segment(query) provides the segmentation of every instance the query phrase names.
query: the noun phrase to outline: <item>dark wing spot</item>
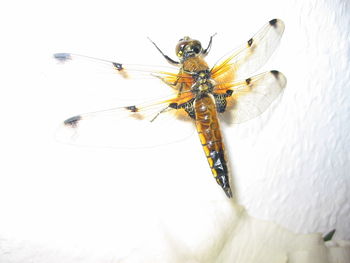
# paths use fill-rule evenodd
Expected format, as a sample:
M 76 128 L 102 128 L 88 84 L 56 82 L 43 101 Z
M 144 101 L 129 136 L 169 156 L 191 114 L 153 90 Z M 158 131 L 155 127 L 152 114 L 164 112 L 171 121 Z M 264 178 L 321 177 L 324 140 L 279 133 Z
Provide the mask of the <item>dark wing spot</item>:
M 64 125 L 69 126 L 73 128 L 76 128 L 80 120 L 82 119 L 80 115 L 76 115 L 78 116 L 74 116 L 70 118 L 68 118 L 68 119 L 64 121 Z
M 138 108 L 135 106 L 129 106 L 124 108 L 132 112 L 138 112 Z
M 251 81 L 251 78 L 247 78 L 246 80 L 246 84 L 249 85 Z
M 287 79 L 286 78 L 283 74 L 283 73 L 280 72 L 275 70 L 273 70 L 269 72 L 274 76 L 281 88 L 284 88 L 285 87 L 287 83 Z
M 174 109 L 178 109 L 178 104 L 176 103 L 171 103 L 170 102 L 169 107 Z
M 118 70 L 119 71 L 123 70 L 122 64 L 114 62 L 113 63 L 114 68 Z
M 253 42 L 253 38 L 252 38 L 248 40 L 248 45 L 251 46 Z
M 233 90 L 227 90 L 226 93 L 227 97 L 231 96 L 233 94 Z
M 52 56 L 59 61 L 63 62 L 67 60 L 71 59 L 71 55 L 68 53 L 56 53 Z
M 272 73 L 270 74 L 274 74 L 273 75 L 277 80 L 279 78 L 279 74 L 281 73 L 277 72 L 279 71 L 274 70 L 270 71 Z
M 269 24 L 274 27 L 276 27 L 277 19 L 273 19 L 269 21 Z
M 230 187 L 226 187 L 225 189 L 224 187 L 224 191 L 226 195 L 228 198 L 232 198 L 233 194 L 232 195 L 232 191 Z

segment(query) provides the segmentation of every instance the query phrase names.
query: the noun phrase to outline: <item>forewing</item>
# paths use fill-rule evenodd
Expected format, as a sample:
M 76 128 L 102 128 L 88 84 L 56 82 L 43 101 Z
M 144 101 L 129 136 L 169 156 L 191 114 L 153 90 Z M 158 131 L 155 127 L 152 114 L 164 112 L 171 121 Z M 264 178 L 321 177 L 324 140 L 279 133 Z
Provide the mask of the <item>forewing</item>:
M 285 27 L 283 21 L 279 19 L 273 19 L 268 23 L 255 35 L 246 42 L 246 43 L 236 50 L 225 55 L 211 70 L 213 78 L 219 83 L 225 83 L 243 79 L 253 74 L 261 67 L 265 64 L 277 47 L 279 43 Z
M 126 64 L 109 60 L 97 58 L 93 57 L 70 53 L 56 53 L 52 56 L 58 61 L 62 63 L 74 63 L 79 66 L 85 67 L 89 67 L 93 70 L 100 72 L 108 73 L 112 73 L 120 76 L 125 79 L 151 79 L 155 77 L 160 79 L 165 80 L 169 83 L 179 77 L 178 75 L 179 69 L 175 67 L 153 66 L 144 65 Z M 182 75 L 181 78 L 188 78 L 188 76 Z
M 242 81 L 231 84 L 222 85 L 215 90 L 216 93 L 228 94 L 232 96 L 227 97 L 227 103 L 226 110 L 223 114 L 223 119 L 229 123 L 241 123 L 247 121 L 256 117 L 263 113 L 276 98 L 281 94 L 285 87 L 287 82 L 286 77 L 281 73 L 277 71 L 270 71 L 255 76 Z
M 92 112 L 74 116 L 65 120 L 58 130 L 56 136 L 57 140 L 61 142 L 78 145 L 123 148 L 140 148 L 157 146 L 179 141 L 193 134 L 193 126 L 192 122 L 185 112 L 181 109 L 175 109 L 168 106 L 172 103 L 177 103 L 192 99 L 192 94 L 185 94 L 180 97 L 159 102 L 142 105 L 134 105 L 123 107 L 119 107 L 96 112 Z

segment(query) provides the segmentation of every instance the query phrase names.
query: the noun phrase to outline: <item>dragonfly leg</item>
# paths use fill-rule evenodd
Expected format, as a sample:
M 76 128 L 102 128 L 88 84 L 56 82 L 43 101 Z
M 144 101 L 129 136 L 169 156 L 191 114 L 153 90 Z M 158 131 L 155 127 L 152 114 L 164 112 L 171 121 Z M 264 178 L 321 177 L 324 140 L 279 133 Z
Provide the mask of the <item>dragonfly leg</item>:
M 160 76 L 156 75 L 153 75 L 158 78 L 166 84 L 171 87 L 174 88 L 176 87 L 178 82 L 178 77 L 175 82 L 171 82 L 166 80 L 167 79 Z
M 178 93 L 178 97 L 182 94 L 184 83 L 180 83 L 180 87 Z M 177 82 L 177 81 L 176 80 L 176 82 Z
M 211 48 L 212 44 L 212 40 L 213 38 L 216 34 L 217 33 L 213 34 L 210 38 L 209 44 L 208 44 L 207 48 L 203 51 L 203 55 L 206 56 L 209 52 Z
M 172 59 L 168 56 L 164 54 L 158 46 L 149 38 L 148 38 L 151 42 L 157 49 L 168 62 L 169 63 L 172 65 L 179 66 L 180 64 L 179 62 Z
M 166 107 L 159 111 L 150 121 L 151 122 L 153 122 L 158 116 L 169 108 L 169 106 L 166 106 Z

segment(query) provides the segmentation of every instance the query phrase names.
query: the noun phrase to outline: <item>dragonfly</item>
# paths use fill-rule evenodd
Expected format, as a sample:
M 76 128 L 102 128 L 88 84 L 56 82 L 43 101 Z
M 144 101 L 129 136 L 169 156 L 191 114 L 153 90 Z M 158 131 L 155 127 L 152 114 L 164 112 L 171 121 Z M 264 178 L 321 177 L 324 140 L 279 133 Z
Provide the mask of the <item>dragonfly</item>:
M 228 198 L 233 197 L 223 136 L 220 126 L 221 119 L 230 124 L 241 123 L 252 119 L 263 113 L 282 92 L 286 86 L 286 78 L 281 72 L 274 70 L 252 76 L 260 67 L 264 65 L 278 46 L 285 27 L 283 21 L 279 19 L 272 19 L 265 25 L 251 38 L 241 46 L 225 55 L 210 67 L 205 60 L 211 49 L 214 35 L 210 37 L 209 44 L 203 47 L 200 41 L 186 36 L 179 40 L 175 49 L 177 60 L 173 59 L 167 55 L 151 40 L 154 46 L 171 66 L 167 67 L 153 67 L 128 64 L 70 53 L 54 53 L 54 58 L 61 62 L 65 62 L 77 60 L 86 60 L 103 64 L 113 70 L 114 73 L 126 79 L 131 79 L 140 75 L 158 79 L 171 89 L 171 95 L 166 98 L 145 103 L 130 105 L 76 115 L 65 120 L 62 126 L 63 130 L 72 132 L 68 138 L 72 141 L 84 137 L 88 131 L 101 139 L 105 138 L 103 133 L 113 130 L 113 135 L 122 146 L 137 145 L 150 145 L 155 141 L 159 140 L 159 144 L 185 136 L 188 130 L 195 128 L 213 176 Z M 170 130 L 175 131 L 176 137 L 167 136 Z M 98 132 L 90 132 L 97 128 Z M 90 140 L 89 135 L 85 139 Z

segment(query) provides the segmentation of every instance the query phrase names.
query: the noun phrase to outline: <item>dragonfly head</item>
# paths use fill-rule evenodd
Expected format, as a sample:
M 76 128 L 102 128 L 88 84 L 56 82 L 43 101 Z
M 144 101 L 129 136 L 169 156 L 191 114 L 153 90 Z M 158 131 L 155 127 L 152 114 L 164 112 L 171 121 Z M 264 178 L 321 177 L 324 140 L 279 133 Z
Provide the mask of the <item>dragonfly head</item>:
M 185 60 L 190 57 L 194 57 L 197 56 L 202 53 L 203 50 L 201 45 L 200 41 L 189 38 L 191 37 L 185 36 L 184 38 L 180 39 L 176 47 L 176 54 L 179 58 L 181 60 Z

